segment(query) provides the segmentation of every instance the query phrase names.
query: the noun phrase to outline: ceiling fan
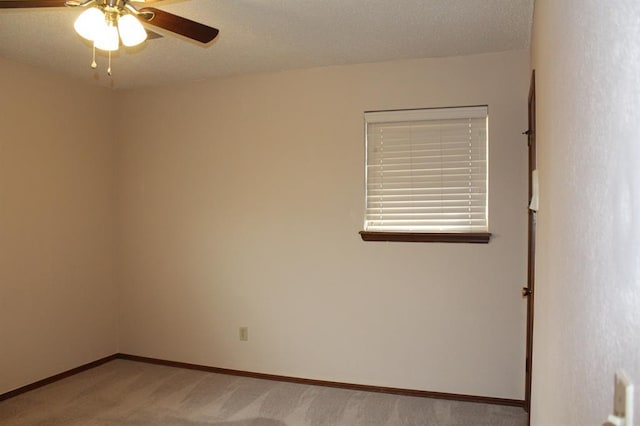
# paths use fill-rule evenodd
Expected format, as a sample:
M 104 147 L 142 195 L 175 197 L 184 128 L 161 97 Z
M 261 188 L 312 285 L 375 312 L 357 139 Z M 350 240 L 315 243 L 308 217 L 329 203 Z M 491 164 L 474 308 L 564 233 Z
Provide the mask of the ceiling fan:
M 158 2 L 163 0 L 0 0 L 0 9 L 68 7 L 87 8 L 78 18 L 74 25 L 76 32 L 86 39 L 93 42 L 94 48 L 94 58 L 91 66 L 95 69 L 95 49 L 109 52 L 109 60 L 112 51 L 117 51 L 121 43 L 125 46 L 130 47 L 135 46 L 145 41 L 149 35 L 140 22 L 174 33 L 203 44 L 211 42 L 218 34 L 218 29 L 188 19 L 153 7 L 136 8 L 133 3 L 145 4 Z M 107 73 L 111 74 L 110 65 Z

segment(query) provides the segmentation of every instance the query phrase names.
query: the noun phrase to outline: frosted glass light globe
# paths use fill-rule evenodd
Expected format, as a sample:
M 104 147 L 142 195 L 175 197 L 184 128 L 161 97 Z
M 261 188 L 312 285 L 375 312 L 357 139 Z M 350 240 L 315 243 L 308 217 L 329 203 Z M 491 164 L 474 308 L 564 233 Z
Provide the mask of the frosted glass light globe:
M 95 41 L 95 48 L 106 51 L 115 51 L 119 49 L 119 37 L 117 28 L 111 23 L 107 23 L 106 27 L 102 33 L 97 35 Z
M 98 35 L 103 32 L 106 26 L 105 17 L 102 11 L 95 7 L 91 7 L 78 16 L 74 24 L 74 28 L 79 35 L 88 40 L 95 41 Z
M 137 18 L 132 15 L 126 14 L 118 17 L 118 27 L 121 39 L 123 44 L 128 47 L 135 46 L 145 41 L 147 37 L 147 34 L 144 28 Z

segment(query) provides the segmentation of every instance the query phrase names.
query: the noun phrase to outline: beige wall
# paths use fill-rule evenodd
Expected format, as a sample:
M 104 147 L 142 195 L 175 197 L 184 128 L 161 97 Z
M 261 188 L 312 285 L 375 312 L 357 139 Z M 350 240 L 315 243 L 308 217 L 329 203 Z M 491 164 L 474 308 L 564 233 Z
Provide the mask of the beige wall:
M 112 106 L 110 92 L 66 80 L 48 73 L 0 59 L 0 243 L 0 394 L 10 390 L 111 354 L 117 351 L 117 288 L 114 281 L 114 151 L 107 120 Z
M 520 134 L 526 127 L 529 56 L 526 50 L 475 56 L 338 67 L 246 76 L 157 89 L 118 93 L 120 181 L 121 352 L 228 368 L 318 379 L 509 398 L 523 398 L 525 306 L 518 293 L 526 278 L 526 140 Z M 359 237 L 363 213 L 363 111 L 370 110 L 468 105 L 489 104 L 490 117 L 490 229 L 494 237 L 489 245 L 390 243 L 362 242 Z M 249 342 L 238 341 L 239 326 L 249 326 Z M 457 259 L 464 259 L 469 266 L 459 267 Z
M 640 48 L 639 41 L 640 4 L 635 0 L 614 0 L 606 2 L 575 0 L 536 0 L 532 60 L 537 75 L 537 134 L 541 191 L 538 224 L 538 252 L 536 315 L 534 338 L 532 425 L 601 425 L 612 411 L 614 371 L 624 369 L 637 386 L 640 382 L 640 219 L 640 84 Z M 636 396 L 635 412 L 640 414 L 640 402 Z

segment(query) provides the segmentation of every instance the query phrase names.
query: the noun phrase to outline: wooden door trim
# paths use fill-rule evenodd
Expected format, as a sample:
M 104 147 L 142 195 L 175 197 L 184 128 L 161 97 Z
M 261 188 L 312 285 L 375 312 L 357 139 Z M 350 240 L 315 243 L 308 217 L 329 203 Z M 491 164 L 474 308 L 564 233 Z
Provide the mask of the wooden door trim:
M 524 407 L 528 414 L 528 424 L 530 424 L 531 398 L 533 358 L 533 340 L 535 284 L 535 261 L 536 239 L 536 212 L 528 208 L 528 229 L 527 282 L 527 286 L 529 293 L 527 297 L 527 318 L 526 341 L 525 380 L 525 403 Z M 536 169 L 537 164 L 536 151 L 536 115 L 535 70 L 532 70 L 528 102 L 528 123 L 529 127 L 527 132 L 528 152 L 528 192 L 530 202 L 533 194 L 532 172 Z

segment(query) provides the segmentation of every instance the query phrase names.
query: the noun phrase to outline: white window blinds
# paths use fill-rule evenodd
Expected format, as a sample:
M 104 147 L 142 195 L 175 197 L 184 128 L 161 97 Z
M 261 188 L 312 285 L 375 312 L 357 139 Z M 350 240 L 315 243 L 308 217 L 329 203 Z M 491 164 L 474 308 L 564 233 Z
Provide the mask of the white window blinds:
M 365 231 L 444 233 L 461 233 L 488 232 L 487 197 L 488 168 L 487 163 L 487 127 L 488 115 L 486 106 L 473 107 L 379 112 L 365 112 L 367 156 L 366 173 L 366 198 Z

